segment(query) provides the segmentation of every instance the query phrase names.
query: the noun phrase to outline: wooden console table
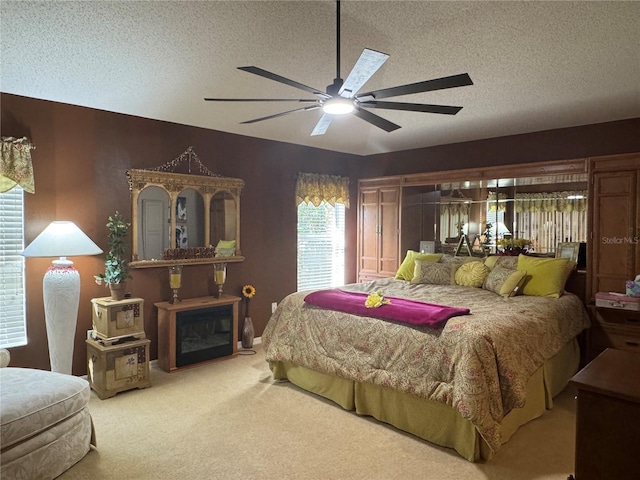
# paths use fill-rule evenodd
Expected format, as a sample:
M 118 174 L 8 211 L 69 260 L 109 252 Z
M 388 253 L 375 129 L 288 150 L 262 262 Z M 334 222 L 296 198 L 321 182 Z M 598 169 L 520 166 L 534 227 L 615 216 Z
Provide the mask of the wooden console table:
M 220 298 L 214 297 L 205 297 L 185 299 L 178 303 L 162 302 L 153 304 L 158 308 L 158 366 L 169 373 L 179 368 L 176 364 L 177 345 L 176 320 L 179 312 L 194 311 L 220 306 L 231 305 L 233 310 L 232 341 L 232 354 L 221 357 L 220 356 L 207 361 L 213 361 L 233 357 L 237 355 L 238 332 L 238 303 L 242 300 L 238 297 L 224 294 Z
M 578 389 L 577 402 L 575 469 L 575 480 L 604 480 L 640 478 L 640 381 L 640 354 L 608 348 L 572 378 L 570 383 Z

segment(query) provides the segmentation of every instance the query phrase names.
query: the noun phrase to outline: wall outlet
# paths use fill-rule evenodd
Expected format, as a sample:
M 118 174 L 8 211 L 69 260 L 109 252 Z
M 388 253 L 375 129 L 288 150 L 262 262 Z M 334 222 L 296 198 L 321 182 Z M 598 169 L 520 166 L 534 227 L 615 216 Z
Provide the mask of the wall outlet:
M 273 302 L 271 305 L 271 312 L 274 313 L 276 311 L 277 307 L 277 302 Z

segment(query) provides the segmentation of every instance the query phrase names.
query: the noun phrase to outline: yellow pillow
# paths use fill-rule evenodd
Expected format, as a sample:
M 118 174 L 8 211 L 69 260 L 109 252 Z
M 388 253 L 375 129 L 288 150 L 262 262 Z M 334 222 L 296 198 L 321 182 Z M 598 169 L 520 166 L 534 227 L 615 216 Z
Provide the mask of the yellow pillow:
M 557 298 L 561 296 L 564 290 L 564 286 L 567 279 L 568 264 L 568 259 L 564 258 L 543 258 L 519 255 L 517 269 L 521 271 L 526 271 L 527 275 L 522 290 L 523 295 L 552 297 Z
M 421 260 L 429 262 L 437 262 L 442 256 L 442 254 L 422 254 L 416 251 L 408 250 L 405 257 L 395 276 L 396 279 L 411 281 L 414 277 L 415 265 L 415 260 Z
M 483 289 L 496 293 L 504 297 L 508 297 L 515 296 L 524 280 L 527 272 L 508 268 L 496 265 L 486 278 L 482 286 Z
M 484 259 L 484 265 L 486 265 L 491 271 L 494 268 L 499 257 L 498 255 L 490 255 Z
M 481 262 L 468 262 L 461 265 L 457 270 L 455 274 L 455 283 L 458 285 L 474 287 L 478 288 L 482 286 L 484 281 L 490 272 L 489 268 Z

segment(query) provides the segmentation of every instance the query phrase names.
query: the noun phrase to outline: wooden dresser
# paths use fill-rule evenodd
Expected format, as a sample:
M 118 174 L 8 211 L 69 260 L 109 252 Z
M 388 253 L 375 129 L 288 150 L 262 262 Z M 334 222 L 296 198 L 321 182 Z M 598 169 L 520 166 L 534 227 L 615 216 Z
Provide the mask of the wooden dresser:
M 607 348 L 613 348 L 630 351 L 640 355 L 640 311 L 632 311 L 614 308 L 605 308 L 591 305 L 589 310 L 592 321 L 592 325 L 590 331 L 588 349 L 588 359 L 593 359 Z
M 607 349 L 573 377 L 569 383 L 578 389 L 577 400 L 575 466 L 575 480 L 622 480 L 640 478 L 640 355 L 627 351 L 615 349 Z

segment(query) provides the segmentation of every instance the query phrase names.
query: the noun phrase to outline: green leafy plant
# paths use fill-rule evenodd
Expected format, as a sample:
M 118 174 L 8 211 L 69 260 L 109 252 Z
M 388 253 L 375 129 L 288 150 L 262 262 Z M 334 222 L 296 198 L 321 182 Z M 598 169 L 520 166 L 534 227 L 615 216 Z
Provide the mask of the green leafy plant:
M 124 243 L 124 238 L 127 234 L 130 224 L 126 222 L 122 216 L 116 211 L 114 215 L 108 217 L 108 221 L 106 225 L 109 231 L 108 238 L 108 250 L 105 263 L 105 272 L 94 276 L 95 280 L 98 285 L 102 285 L 103 283 L 107 286 L 114 284 L 124 283 L 128 278 L 132 278 L 129 272 L 129 262 L 127 258 L 127 254 L 128 246 Z

